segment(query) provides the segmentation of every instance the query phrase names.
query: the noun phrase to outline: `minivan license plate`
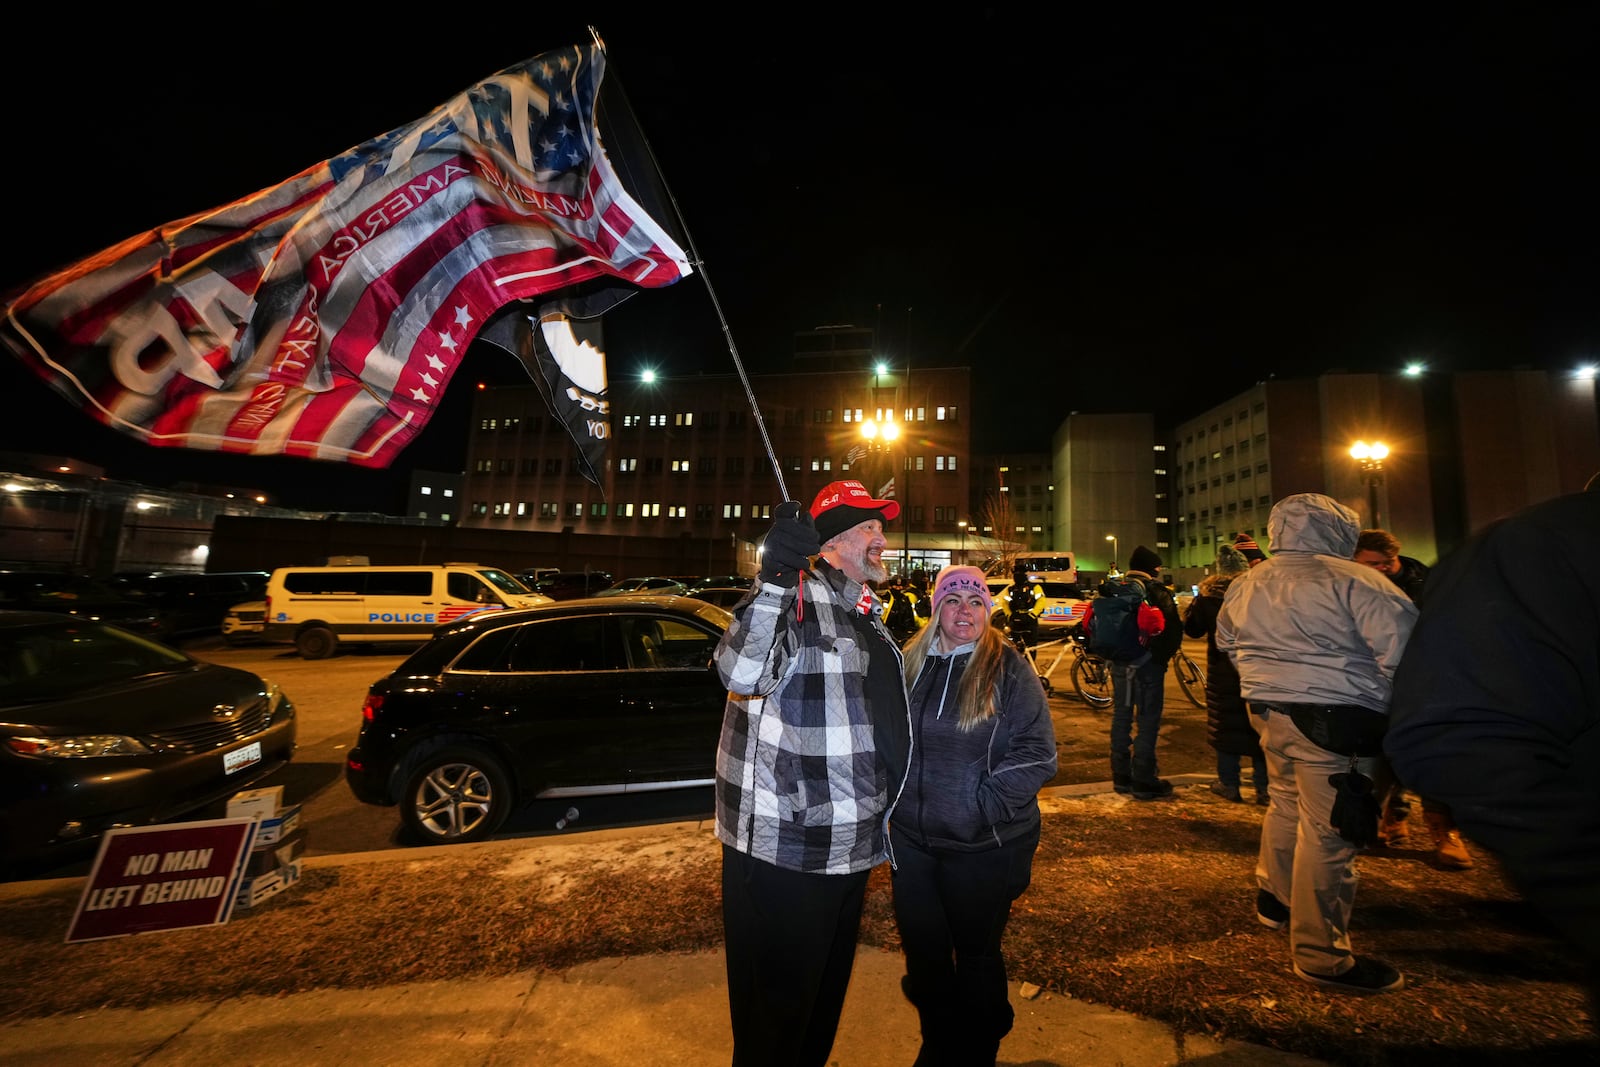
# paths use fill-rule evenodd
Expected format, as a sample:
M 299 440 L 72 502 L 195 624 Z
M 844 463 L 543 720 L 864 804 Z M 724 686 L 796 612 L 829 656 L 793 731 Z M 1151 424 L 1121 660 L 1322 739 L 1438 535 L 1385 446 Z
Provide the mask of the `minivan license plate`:
M 261 744 L 256 742 L 242 748 L 223 754 L 225 774 L 231 774 L 261 762 L 262 756 Z

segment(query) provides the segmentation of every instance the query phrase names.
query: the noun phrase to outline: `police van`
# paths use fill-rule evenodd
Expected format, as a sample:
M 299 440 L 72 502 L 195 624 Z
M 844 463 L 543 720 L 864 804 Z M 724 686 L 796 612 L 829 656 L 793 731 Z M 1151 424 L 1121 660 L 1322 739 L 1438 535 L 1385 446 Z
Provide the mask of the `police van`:
M 404 643 L 416 646 L 428 640 L 436 626 L 479 612 L 552 604 L 552 599 L 533 592 L 505 570 L 476 563 L 376 566 L 362 562 L 334 565 L 286 567 L 273 570 L 267 586 L 264 637 L 268 641 L 293 643 L 304 659 L 322 659 L 337 653 L 341 643 Z

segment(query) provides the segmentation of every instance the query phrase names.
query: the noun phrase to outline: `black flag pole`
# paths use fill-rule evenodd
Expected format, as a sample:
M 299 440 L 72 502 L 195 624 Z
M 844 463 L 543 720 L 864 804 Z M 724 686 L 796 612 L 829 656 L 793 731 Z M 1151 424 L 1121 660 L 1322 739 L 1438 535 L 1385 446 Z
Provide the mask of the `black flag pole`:
M 610 158 L 627 188 L 654 218 L 662 219 L 666 217 L 655 209 L 647 182 L 630 181 L 618 159 L 637 158 L 647 159 L 653 172 L 651 178 L 658 187 L 681 233 L 683 247 L 687 250 L 691 265 L 701 276 L 743 388 L 779 488 L 781 501 L 790 499 L 782 472 L 749 379 L 705 263 L 700 254 L 648 140 L 634 114 L 618 78 L 613 74 L 608 80 L 612 87 L 608 102 L 621 108 L 627 121 L 623 123 L 606 122 L 602 128 L 620 136 L 623 132 L 636 141 L 638 156 L 626 150 Z M 604 52 L 605 44 L 594 27 L 590 25 L 589 30 L 597 46 Z M 612 65 L 607 54 L 608 69 Z

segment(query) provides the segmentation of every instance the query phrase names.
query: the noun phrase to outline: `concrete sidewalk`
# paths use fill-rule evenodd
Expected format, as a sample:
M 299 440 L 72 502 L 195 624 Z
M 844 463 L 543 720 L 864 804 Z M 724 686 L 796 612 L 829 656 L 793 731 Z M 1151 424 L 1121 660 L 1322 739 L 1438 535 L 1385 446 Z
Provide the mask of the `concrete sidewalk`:
M 203 999 L 147 1010 L 117 1009 L 15 1022 L 0 1029 L 0 1061 L 11 1067 L 59 1067 L 62 1063 L 154 1067 L 280 1067 L 347 1067 L 352 1061 L 398 1067 L 547 1064 L 562 1067 L 722 1067 L 732 1056 L 721 952 L 618 958 L 582 965 L 560 974 L 528 972 L 502 978 L 405 984 L 381 988 L 214 1001 Z M 1179 1034 L 1163 1023 L 1043 992 L 1029 1000 L 1013 986 L 1016 1025 L 1000 1049 L 1000 1064 L 1076 1067 L 1158 1066 L 1191 1063 L 1252 1067 L 1321 1063 L 1254 1045 Z M 900 956 L 863 947 L 858 958 L 831 1062 L 842 1067 L 905 1067 L 915 1058 L 919 1042 L 915 1012 L 899 995 Z
M 560 973 L 528 971 L 505 977 L 410 983 L 358 990 L 327 990 L 272 997 L 210 998 L 200 989 L 195 1000 L 148 1009 L 113 1009 L 16 1021 L 0 1026 L 0 1062 L 15 1067 L 73 1064 L 205 1067 L 294 1064 L 298 1067 L 347 1067 L 352 1061 L 389 1067 L 536 1064 L 558 1067 L 725 1066 L 732 1056 L 721 950 L 688 954 L 656 954 L 596 961 Z M 1016 1025 L 1001 1045 L 1000 1064 L 1157 1067 L 1188 1063 L 1250 1067 L 1321 1063 L 1254 1045 L 1176 1032 L 1167 1024 L 1012 983 Z M 905 1067 L 915 1058 L 920 1041 L 916 1013 L 900 994 L 900 954 L 861 947 L 831 1061 L 841 1067 Z M 451 863 L 458 845 L 390 852 L 307 857 L 311 868 L 358 862 Z M 0 901 L 82 880 L 5 884 Z M 683 831 L 670 825 L 624 830 L 642 839 Z M 471 847 L 528 849 L 535 839 L 521 838 Z

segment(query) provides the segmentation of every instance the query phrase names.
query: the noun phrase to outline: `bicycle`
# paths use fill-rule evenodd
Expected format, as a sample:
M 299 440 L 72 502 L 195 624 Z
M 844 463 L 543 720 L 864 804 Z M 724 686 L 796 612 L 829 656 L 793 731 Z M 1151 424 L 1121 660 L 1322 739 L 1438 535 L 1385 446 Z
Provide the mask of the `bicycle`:
M 1080 626 L 1072 629 L 1069 644 L 1075 658 L 1071 674 L 1074 690 L 1079 698 L 1091 707 L 1100 708 L 1110 707 L 1113 702 L 1113 684 L 1109 666 L 1106 661 L 1088 650 L 1087 637 Z
M 1187 699 L 1197 708 L 1205 708 L 1205 675 L 1203 669 L 1181 647 L 1175 655 L 1173 661 L 1174 673 Z
M 1037 626 L 1019 629 L 1009 626 L 1009 617 L 998 612 L 990 623 L 1004 632 L 1017 650 L 1030 662 L 1047 696 L 1054 695 L 1054 685 L 1052 676 L 1068 653 L 1071 642 L 1064 639 L 1037 640 Z M 1048 649 L 1058 649 L 1047 666 L 1040 666 L 1040 653 Z
M 1084 702 L 1095 708 L 1109 707 L 1113 702 L 1113 685 L 1109 667 L 1102 658 L 1088 651 L 1086 636 L 1075 630 L 1072 641 L 1076 661 L 1073 668 L 1072 677 L 1075 691 Z M 1203 669 L 1180 647 L 1173 660 L 1174 672 L 1187 699 L 1196 707 L 1205 708 L 1205 677 Z

